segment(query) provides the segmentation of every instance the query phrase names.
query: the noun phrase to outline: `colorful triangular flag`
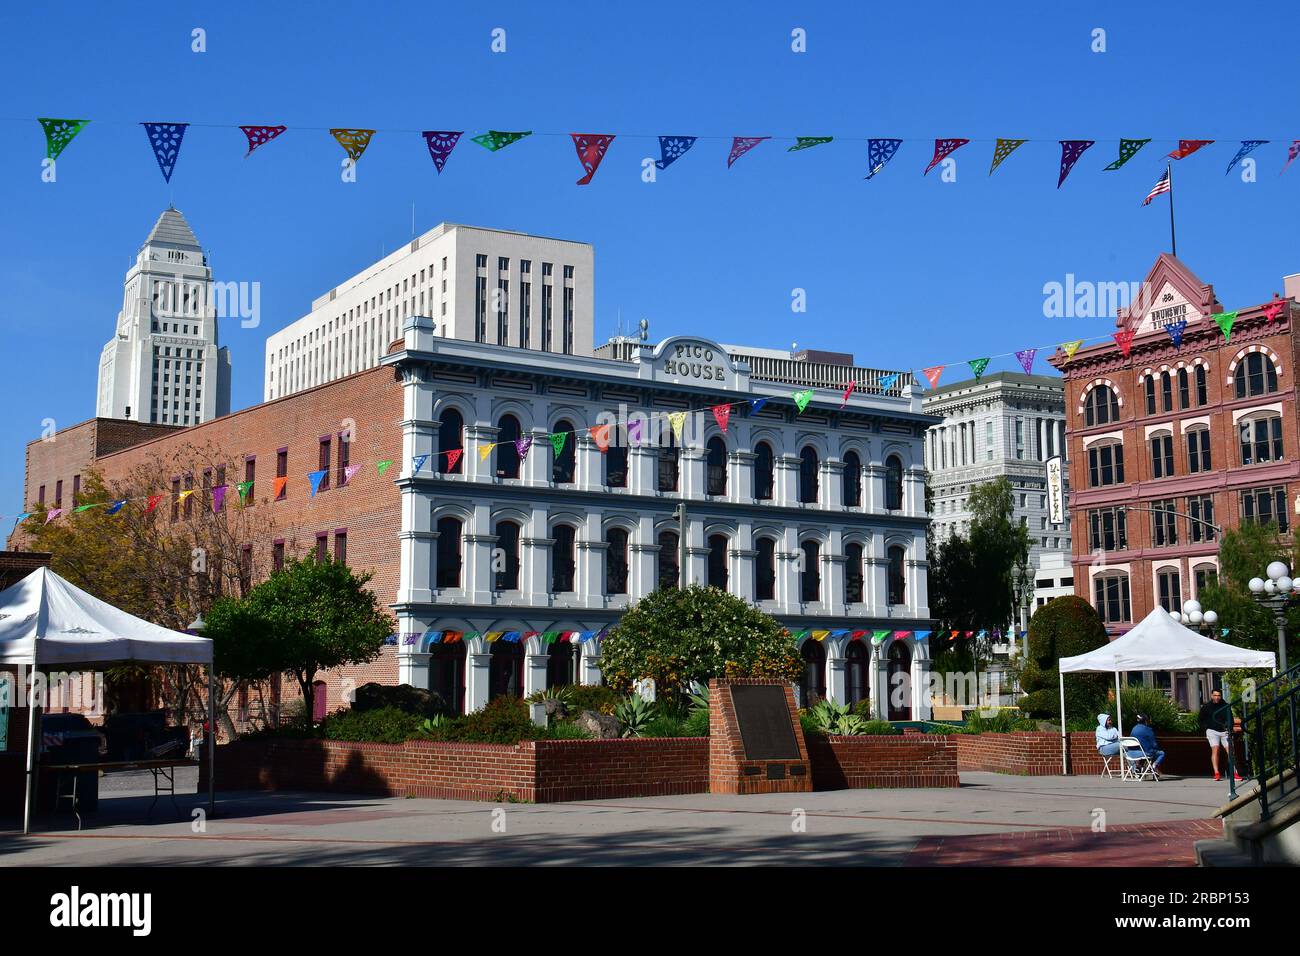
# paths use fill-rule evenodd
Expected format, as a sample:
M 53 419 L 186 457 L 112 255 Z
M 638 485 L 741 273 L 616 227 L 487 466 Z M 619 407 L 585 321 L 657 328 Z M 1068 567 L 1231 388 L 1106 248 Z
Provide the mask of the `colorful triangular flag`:
M 676 411 L 678 412 L 669 412 L 668 416 L 674 437 L 680 443 L 685 420 L 687 416 L 686 412 Z
M 228 489 L 228 485 L 219 485 L 212 488 L 212 508 L 214 513 L 220 512 L 224 504 L 224 500 Z
M 732 145 L 727 161 L 728 169 L 742 156 L 763 141 L 769 139 L 769 136 L 749 137 L 735 136 Z
M 426 143 L 429 153 L 438 173 L 442 172 L 449 157 L 464 131 L 423 131 L 422 135 Z
M 1026 374 L 1032 374 L 1032 370 L 1036 355 L 1037 348 L 1028 348 L 1016 352 L 1015 356 L 1024 370 Z
M 157 506 L 166 496 L 161 494 L 157 494 L 148 496 L 146 509 L 146 513 L 150 513 L 154 511 Z
M 525 460 L 534 440 L 532 435 L 527 435 L 521 437 L 514 442 L 518 456 L 521 461 Z
M 749 411 L 751 415 L 756 413 L 761 410 L 768 400 L 765 396 L 760 398 L 756 398 L 749 401 L 750 406 Z
M 47 143 L 47 158 L 55 160 L 77 135 L 90 121 L 86 120 L 68 119 L 39 118 L 38 120 L 44 131 Z
M 417 474 L 420 472 L 430 456 L 429 454 L 423 454 L 412 457 L 412 464 L 413 466 L 412 470 L 413 474 Z
M 128 500 L 126 498 L 112 502 L 106 510 L 106 515 L 115 515 L 122 511 Z
M 254 485 L 254 481 L 244 481 L 238 483 L 236 487 L 239 499 L 241 503 L 245 502 Z
M 1121 139 L 1119 149 L 1119 155 L 1117 159 L 1105 167 L 1102 171 L 1109 171 L 1118 170 L 1134 156 L 1140 149 L 1152 140 L 1148 139 Z
M 843 409 L 846 405 L 850 397 L 853 393 L 856 387 L 856 381 L 850 381 L 845 388 L 842 397 L 840 408 Z
M 799 151 L 834 141 L 832 136 L 798 136 L 795 144 L 789 147 L 786 151 Z
M 361 129 L 331 128 L 329 131 L 354 163 L 358 161 L 367 149 L 375 132 L 375 129 Z
M 792 398 L 800 413 L 804 411 L 810 402 L 814 394 L 814 389 L 806 389 L 792 393 Z
M 691 136 L 658 136 L 661 154 L 661 158 L 655 161 L 655 165 L 661 170 L 665 169 L 688 151 L 696 141 L 697 137 Z
M 1124 330 L 1113 334 L 1113 337 L 1124 356 L 1127 357 L 1130 355 L 1132 342 L 1135 334 L 1134 330 Z
M 287 127 L 279 125 L 277 126 L 240 126 L 246 137 L 248 144 L 248 149 L 245 158 L 257 148 L 274 139 L 286 131 Z
M 1285 172 L 1291 163 L 1298 157 L 1300 157 L 1300 138 L 1292 142 L 1288 148 L 1288 158 L 1279 175 Z
M 493 443 L 480 442 L 478 446 L 478 451 L 481 462 L 485 462 L 491 454 L 496 445 Z
M 532 131 L 520 131 L 512 132 L 489 130 L 488 132 L 472 138 L 472 141 L 493 152 L 498 151 L 519 140 L 532 134 Z
M 1262 307 L 1266 320 L 1270 324 L 1276 320 L 1281 314 L 1285 306 L 1285 302 L 1276 298 L 1274 301 Z
M 454 473 L 463 453 L 463 449 L 459 448 L 455 449 L 451 449 L 446 452 L 446 473 Z
M 328 473 L 328 468 L 308 473 L 308 477 L 310 482 L 310 494 L 313 498 L 317 493 L 324 478 Z
M 606 423 L 597 426 L 591 427 L 589 433 L 601 452 L 604 453 L 608 450 L 610 443 L 609 435 L 610 431 L 610 424 Z
M 1027 141 L 1023 139 L 1011 139 L 997 138 L 995 146 L 995 150 L 989 173 L 990 176 L 1008 156 Z
M 923 175 L 928 175 L 928 172 L 953 152 L 959 148 L 969 143 L 969 139 L 954 138 L 950 139 L 936 139 L 934 154 L 932 159 L 925 169 Z
M 712 407 L 712 411 L 721 431 L 725 434 L 727 430 L 731 413 L 731 404 L 720 404 Z
M 385 473 L 392 465 L 393 461 L 390 459 L 377 462 L 377 473 L 378 477 L 382 477 Z
M 189 124 L 185 123 L 142 123 L 148 136 L 161 172 L 168 183 L 174 170 L 185 131 Z
M 352 477 L 356 474 L 360 467 L 359 465 L 348 465 L 344 467 L 344 474 L 343 483 L 346 484 L 351 481 Z
M 63 508 L 54 508 L 47 512 L 46 518 L 43 524 L 48 524 L 63 513 Z
M 1186 319 L 1180 319 L 1166 325 L 1165 328 L 1169 335 L 1173 344 L 1176 348 L 1181 347 L 1184 333 L 1188 323 Z
M 868 144 L 869 157 L 868 158 L 869 172 L 865 179 L 869 180 L 882 171 L 885 165 L 893 158 L 902 142 L 902 139 L 869 139 Z
M 1225 336 L 1225 344 L 1230 343 L 1231 331 L 1238 313 L 1237 311 L 1214 314 L 1213 316 L 1214 320 Z
M 1063 183 L 1075 164 L 1085 151 L 1093 145 L 1095 141 L 1085 140 L 1064 140 L 1059 142 L 1062 148 L 1058 181 L 1058 190 Z
M 1083 344 L 1083 340 L 1074 340 L 1074 341 L 1062 343 L 1060 346 L 1066 355 L 1066 360 L 1069 361 Z
M 93 503 L 77 506 L 72 513 L 81 513 L 98 506 L 100 503 Z
M 578 185 L 589 184 L 616 135 L 612 134 L 570 133 L 572 139 L 585 175 L 577 181 Z
M 887 391 L 893 387 L 900 377 L 900 373 L 894 372 L 880 377 L 877 384 L 882 391 Z
M 1237 152 L 1232 159 L 1225 171 L 1225 175 L 1229 174 L 1236 165 L 1248 154 L 1261 145 L 1266 145 L 1269 141 L 1265 140 L 1243 140 Z
M 979 381 L 988 365 L 991 359 L 986 357 L 968 361 L 968 364 L 972 371 L 976 380 Z
M 285 491 L 287 486 L 288 476 L 280 476 L 273 479 L 273 498 L 278 500 Z
M 1213 143 L 1213 140 L 1180 140 L 1179 145 L 1177 149 L 1168 154 L 1168 158 L 1179 160 L 1194 153 L 1205 146 Z
M 548 436 L 554 453 L 557 457 L 563 453 L 568 437 L 569 433 L 565 432 L 553 433 Z
M 930 384 L 931 389 L 936 388 L 945 367 L 944 365 L 933 366 L 922 370 L 924 375 Z

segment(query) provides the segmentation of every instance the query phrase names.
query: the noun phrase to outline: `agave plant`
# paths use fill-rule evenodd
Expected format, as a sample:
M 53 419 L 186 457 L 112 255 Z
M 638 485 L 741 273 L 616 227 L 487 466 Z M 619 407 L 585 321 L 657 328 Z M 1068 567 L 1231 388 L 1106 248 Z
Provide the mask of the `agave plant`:
M 425 719 L 420 726 L 420 730 L 425 733 L 432 733 L 445 726 L 448 722 L 448 718 L 444 715 L 437 715 L 433 717 Z
M 640 737 L 655 714 L 655 705 L 635 693 L 626 697 L 616 705 L 614 715 L 621 725 L 623 737 Z
M 548 701 L 557 701 L 565 705 L 571 704 L 573 694 L 571 685 L 554 685 L 535 691 L 526 698 L 526 702 L 531 704 L 538 703 L 544 703 Z
M 849 706 L 827 699 L 823 699 L 807 712 L 817 729 L 828 735 L 860 735 L 865 721 L 858 715 L 853 714 Z

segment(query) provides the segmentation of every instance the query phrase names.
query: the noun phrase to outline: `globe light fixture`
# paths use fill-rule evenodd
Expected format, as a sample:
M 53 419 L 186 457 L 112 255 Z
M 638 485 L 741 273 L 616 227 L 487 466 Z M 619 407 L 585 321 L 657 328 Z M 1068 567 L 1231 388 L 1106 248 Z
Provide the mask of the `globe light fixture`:
M 1265 584 L 1264 580 L 1258 577 L 1253 577 L 1248 583 L 1249 590 L 1254 594 L 1259 594 L 1263 592 Z
M 1282 561 L 1274 561 L 1269 563 L 1266 569 L 1267 579 L 1256 577 L 1249 581 L 1248 586 L 1254 600 L 1272 612 L 1278 632 L 1278 663 L 1282 672 L 1287 671 L 1286 636 L 1287 612 L 1290 600 L 1297 590 L 1297 581 L 1291 576 L 1289 567 Z

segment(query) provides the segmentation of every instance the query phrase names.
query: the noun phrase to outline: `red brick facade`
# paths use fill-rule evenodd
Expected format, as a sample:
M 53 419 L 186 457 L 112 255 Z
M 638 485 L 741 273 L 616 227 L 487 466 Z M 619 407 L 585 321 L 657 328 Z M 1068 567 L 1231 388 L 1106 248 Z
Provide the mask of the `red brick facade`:
M 951 735 L 905 734 L 897 735 L 806 737 L 807 746 L 812 765 L 813 787 L 817 790 L 886 788 L 959 787 L 957 744 Z
M 987 771 L 1032 776 L 1060 775 L 1061 771 L 1061 736 L 1056 732 L 1024 732 L 1008 734 L 951 735 L 956 742 L 958 769 L 965 771 Z M 1203 735 L 1185 735 L 1159 734 L 1159 747 L 1167 753 L 1161 765 L 1162 772 L 1180 776 L 1208 776 L 1212 771 L 1207 741 Z M 1102 771 L 1102 759 L 1095 748 L 1095 735 L 1090 732 L 1075 732 L 1068 735 L 1070 772 L 1076 775 L 1097 775 Z M 1239 735 L 1234 737 L 1237 748 L 1233 758 L 1239 767 L 1244 764 L 1243 740 Z M 1118 760 L 1112 760 L 1112 766 L 1118 771 Z
M 1207 525 L 1188 519 L 1188 515 L 1228 529 L 1259 515 L 1276 518 L 1280 509 L 1288 530 L 1295 521 L 1295 496 L 1300 487 L 1300 421 L 1297 417 L 1295 297 L 1300 288 L 1288 278 L 1288 298 L 1273 300 L 1270 292 L 1256 304 L 1232 303 L 1237 311 L 1228 340 L 1213 317 L 1225 312 L 1211 285 L 1204 284 L 1174 257 L 1162 254 L 1149 274 L 1140 301 L 1119 313 L 1118 328 L 1136 332 L 1127 358 L 1113 341 L 1080 350 L 1069 360 L 1060 350 L 1050 360 L 1065 375 L 1068 451 L 1075 592 L 1098 607 L 1113 637 L 1124 632 L 1162 602 L 1171 608 L 1197 596 L 1197 578 L 1217 573 L 1218 540 Z M 1127 505 L 1124 540 L 1106 533 L 1106 521 Z M 1185 319 L 1181 344 L 1176 346 L 1166 324 Z M 1242 428 L 1252 428 L 1248 463 L 1243 461 Z M 1122 448 L 1123 479 L 1113 462 L 1116 447 Z M 1169 518 L 1149 512 L 1166 506 L 1179 514 Z
M 726 681 L 709 680 L 710 717 L 709 764 L 710 792 L 735 794 L 804 792 L 812 789 L 808 752 L 798 715 L 791 684 L 753 678 L 739 678 Z M 735 685 L 769 685 L 782 687 L 799 752 L 799 758 L 787 760 L 754 760 L 747 758 L 731 691 Z

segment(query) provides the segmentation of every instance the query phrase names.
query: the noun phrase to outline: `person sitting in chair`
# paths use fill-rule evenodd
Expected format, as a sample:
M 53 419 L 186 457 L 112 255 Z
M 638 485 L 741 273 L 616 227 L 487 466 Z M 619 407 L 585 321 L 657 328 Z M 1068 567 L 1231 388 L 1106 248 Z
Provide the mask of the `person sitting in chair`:
M 1165 756 L 1165 752 L 1159 749 L 1156 735 L 1147 715 L 1137 714 L 1130 735 L 1138 741 L 1142 749 L 1142 755 L 1130 749 L 1129 756 L 1135 758 L 1144 755 L 1150 758 L 1157 778 L 1159 777 L 1159 766 Z
M 1100 755 L 1105 757 L 1118 755 L 1120 748 L 1119 742 L 1120 736 L 1118 729 L 1113 726 L 1109 714 L 1102 713 L 1097 715 L 1098 726 L 1095 732 L 1096 747 Z

